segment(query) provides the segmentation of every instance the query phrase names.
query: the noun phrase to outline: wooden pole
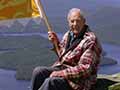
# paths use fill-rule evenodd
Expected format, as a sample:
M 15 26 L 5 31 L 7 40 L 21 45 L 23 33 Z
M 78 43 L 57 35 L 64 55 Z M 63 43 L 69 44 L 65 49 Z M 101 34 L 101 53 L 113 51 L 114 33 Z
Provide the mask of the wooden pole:
M 52 28 L 49 22 L 48 23 L 48 19 L 45 13 L 44 9 L 40 0 L 35 0 L 35 2 L 39 11 L 40 15 L 42 15 L 42 16 L 45 21 L 45 23 L 48 29 L 48 32 L 53 30 L 52 29 Z M 59 49 L 56 41 L 54 44 L 56 51 L 59 57 L 60 53 L 59 55 Z

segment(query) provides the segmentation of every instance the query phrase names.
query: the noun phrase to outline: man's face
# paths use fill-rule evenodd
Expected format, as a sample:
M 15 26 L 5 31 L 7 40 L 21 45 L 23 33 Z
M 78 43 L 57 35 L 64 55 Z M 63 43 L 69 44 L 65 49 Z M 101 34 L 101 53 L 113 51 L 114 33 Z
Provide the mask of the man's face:
M 79 12 L 72 12 L 69 18 L 68 19 L 69 26 L 71 31 L 76 35 L 80 34 L 79 33 L 79 31 L 80 33 L 85 23 L 85 20 L 81 17 Z

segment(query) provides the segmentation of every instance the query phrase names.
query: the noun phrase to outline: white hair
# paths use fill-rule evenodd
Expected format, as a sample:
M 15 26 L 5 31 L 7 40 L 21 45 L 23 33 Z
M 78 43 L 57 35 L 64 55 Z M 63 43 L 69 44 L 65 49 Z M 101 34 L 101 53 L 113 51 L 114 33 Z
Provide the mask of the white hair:
M 81 17 L 81 18 L 86 19 L 84 17 L 84 13 L 78 8 L 73 8 L 69 10 L 67 18 L 69 20 L 70 17 L 73 12 L 79 12 Z

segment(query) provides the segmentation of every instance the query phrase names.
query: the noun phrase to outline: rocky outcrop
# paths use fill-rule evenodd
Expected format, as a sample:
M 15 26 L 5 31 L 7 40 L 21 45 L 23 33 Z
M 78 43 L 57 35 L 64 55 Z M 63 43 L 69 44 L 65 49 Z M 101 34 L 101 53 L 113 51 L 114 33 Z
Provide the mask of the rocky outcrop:
M 105 56 L 104 55 L 101 59 L 100 65 L 102 66 L 105 65 L 110 65 L 117 64 L 117 61 L 109 57 Z

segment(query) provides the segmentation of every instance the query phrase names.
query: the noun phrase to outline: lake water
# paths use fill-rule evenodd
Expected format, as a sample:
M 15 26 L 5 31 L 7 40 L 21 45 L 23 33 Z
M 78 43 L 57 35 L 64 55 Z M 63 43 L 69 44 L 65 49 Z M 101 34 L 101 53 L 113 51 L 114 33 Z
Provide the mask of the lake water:
M 104 74 L 112 74 L 120 71 L 120 46 L 118 45 L 113 44 L 109 43 L 102 43 L 103 50 L 108 54 L 106 56 L 110 58 L 112 58 L 112 59 L 117 61 L 117 64 L 113 65 L 109 65 L 101 66 L 99 69 L 99 73 Z M 17 37 L 16 36 L 20 37 L 25 36 L 31 36 L 36 35 L 41 36 L 47 39 L 48 39 L 47 33 L 23 33 L 19 34 L 21 33 L 13 34 L 15 33 L 9 34 L 7 34 L 3 33 L 5 34 L 0 34 L 0 36 L 4 36 L 5 37 L 9 36 L 10 37 L 15 37 L 13 36 Z M 61 39 L 62 39 L 63 34 L 61 33 L 57 33 L 57 34 L 60 40 Z
M 118 45 L 111 44 L 105 43 L 103 43 L 102 45 L 103 47 L 103 51 L 104 49 L 106 53 L 107 51 L 107 57 L 109 57 L 117 61 L 117 64 L 113 65 L 109 65 L 101 66 L 99 70 L 99 73 L 104 74 L 113 74 L 119 72 L 120 72 L 120 46 Z
M 119 61 L 120 55 L 120 46 L 118 45 L 113 44 L 109 43 L 102 43 L 103 50 L 108 53 L 107 54 L 106 56 L 113 59 L 117 60 L 119 66 L 120 62 L 120 59 Z M 13 34 L 15 33 L 9 34 L 7 34 L 3 33 L 5 34 L 0 34 L 0 36 L 7 37 L 7 36 L 10 37 L 15 37 L 13 36 L 17 37 L 16 36 L 20 37 L 25 36 L 31 36 L 36 35 L 41 36 L 47 39 L 48 37 L 47 38 L 47 33 L 17 33 Z M 62 38 L 63 34 L 61 33 L 57 33 L 57 34 L 60 40 Z M 107 65 L 107 67 L 111 67 L 112 66 Z M 114 68 L 114 65 L 113 66 Z M 106 66 L 105 65 L 105 67 L 106 67 Z M 102 71 L 101 70 L 101 72 L 102 72 Z
M 16 72 L 11 70 L 8 70 L 0 69 L 0 90 L 28 90 L 28 87 L 30 83 L 29 82 L 29 81 L 20 80 L 16 80 L 16 77 L 15 79 Z
M 15 76 L 16 72 L 15 71 L 0 69 L 0 90 L 29 90 L 29 88 L 28 88 L 30 85 L 30 81 L 18 80 L 16 80 Z M 120 59 L 119 61 L 120 57 L 120 46 L 109 44 L 105 43 L 103 44 L 102 44 L 104 49 L 107 53 L 107 56 L 115 59 L 116 61 L 117 59 L 118 64 L 114 65 L 110 65 L 102 66 L 99 68 L 99 73 L 102 74 L 111 74 L 115 73 L 120 72 Z
M 29 88 L 28 88 L 30 85 L 30 81 L 18 80 L 16 80 L 15 76 L 16 72 L 15 71 L 0 69 L 0 81 L 3 81 L 1 82 L 0 83 L 0 90 L 29 90 Z M 103 43 L 102 46 L 104 50 L 107 54 L 106 56 L 115 59 L 113 60 L 117 60 L 118 63 L 114 65 L 105 65 L 100 67 L 98 73 L 101 74 L 111 74 L 115 73 L 120 72 L 120 46 L 118 45 L 111 44 L 105 43 Z M 39 35 L 45 38 L 47 38 L 47 34 L 43 33 L 26 33 L 22 34 L 2 34 L 2 36 L 13 36 L 11 37 L 17 36 L 19 37 L 24 36 L 28 36 Z M 58 35 L 60 39 L 61 39 L 61 38 L 63 34 L 59 33 L 56 35 Z

